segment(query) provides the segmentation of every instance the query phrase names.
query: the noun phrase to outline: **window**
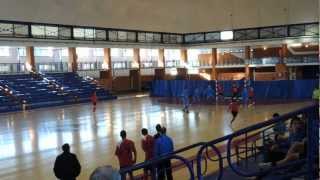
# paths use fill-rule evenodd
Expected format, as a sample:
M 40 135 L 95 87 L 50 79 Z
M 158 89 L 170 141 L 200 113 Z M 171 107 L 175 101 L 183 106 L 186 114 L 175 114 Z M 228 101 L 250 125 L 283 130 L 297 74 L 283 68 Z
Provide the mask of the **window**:
M 220 34 L 220 36 L 221 40 L 225 40 L 223 41 L 228 40 L 232 40 L 233 38 L 233 31 L 222 31 Z
M 85 39 L 94 39 L 95 37 L 95 30 L 93 29 L 85 29 Z
M 53 55 L 53 49 L 49 47 L 45 48 L 34 48 L 34 55 L 37 56 L 41 56 L 52 57 Z
M 127 32 L 123 31 L 118 31 L 118 40 L 122 41 L 126 41 L 127 39 Z
M 181 55 L 180 54 L 180 50 L 178 49 L 166 49 L 164 50 L 165 62 L 165 67 L 175 67 L 179 66 L 180 62 Z
M 0 47 L 0 56 L 10 56 L 9 47 Z
M 69 56 L 68 49 L 67 48 L 63 48 L 61 51 L 61 56 L 64 57 L 68 57 Z
M 74 37 L 74 38 L 79 39 L 84 39 L 85 35 L 85 29 L 81 28 L 74 28 L 73 31 L 74 35 L 73 33 Z
M 45 37 L 45 26 L 36 25 L 32 25 L 31 28 L 32 36 L 37 37 Z
M 95 39 L 98 40 L 106 40 L 106 31 L 104 30 L 95 30 Z
M 98 57 L 103 57 L 104 55 L 104 49 L 102 48 L 94 48 L 93 52 L 93 56 L 97 57 L 100 56 Z
M 13 35 L 13 24 L 0 23 L 0 36 L 9 36 Z
M 59 39 L 71 39 L 71 28 L 69 27 L 59 27 L 58 29 Z
M 145 67 L 149 67 L 156 66 L 158 59 L 158 49 L 140 49 L 140 53 L 141 61 L 145 63 L 146 62 L 150 62 L 141 66 Z
M 90 55 L 90 48 L 76 48 L 76 53 L 78 57 L 89 57 Z
M 14 24 L 14 35 L 17 37 L 24 37 L 29 36 L 28 27 L 28 25 L 20 24 Z
M 26 49 L 24 48 L 17 48 L 18 50 L 18 55 L 21 56 L 26 56 Z
M 45 33 L 46 37 L 58 37 L 58 27 L 52 26 L 46 26 L 45 29 Z

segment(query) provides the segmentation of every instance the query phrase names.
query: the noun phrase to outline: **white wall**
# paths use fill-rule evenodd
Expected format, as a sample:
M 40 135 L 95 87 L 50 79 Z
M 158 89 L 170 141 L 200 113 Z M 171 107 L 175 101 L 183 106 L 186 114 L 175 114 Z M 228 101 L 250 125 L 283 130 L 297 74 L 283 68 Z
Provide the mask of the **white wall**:
M 82 25 L 144 30 L 174 32 L 193 32 L 239 28 L 276 25 L 292 23 L 313 22 L 318 21 L 318 0 L 160 0 L 62 0 L 1 0 L 0 13 L 0 19 L 5 20 L 13 20 L 78 25 Z

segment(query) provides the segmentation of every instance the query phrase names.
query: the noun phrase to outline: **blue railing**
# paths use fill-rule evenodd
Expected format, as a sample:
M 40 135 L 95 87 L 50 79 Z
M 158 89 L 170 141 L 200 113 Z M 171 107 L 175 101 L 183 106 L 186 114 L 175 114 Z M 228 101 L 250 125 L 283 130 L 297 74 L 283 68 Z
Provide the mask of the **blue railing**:
M 309 106 L 293 112 L 285 114 L 277 118 L 270 119 L 270 120 L 253 125 L 217 139 L 207 142 L 202 142 L 185 147 L 167 155 L 156 158 L 146 162 L 140 163 L 134 166 L 120 170 L 120 174 L 136 171 L 150 166 L 154 169 L 159 162 L 166 160 L 177 159 L 182 162 L 182 164 L 188 168 L 189 178 L 183 178 L 186 179 L 202 179 L 211 174 L 207 174 L 208 159 L 211 161 L 218 162 L 218 170 L 215 179 L 222 180 L 224 173 L 224 163 L 223 159 L 227 159 L 227 164 L 234 173 L 241 177 L 263 176 L 271 172 L 279 171 L 293 167 L 304 165 L 307 168 L 290 173 L 285 174 L 285 177 L 292 177 L 303 176 L 310 180 L 316 179 L 318 176 L 319 165 L 317 159 L 319 148 L 319 107 L 318 103 L 313 105 Z M 307 135 L 307 157 L 304 159 L 299 159 L 286 164 L 281 165 L 262 170 L 246 169 L 244 169 L 232 161 L 232 157 L 240 153 L 234 153 L 235 147 L 244 144 L 245 151 L 239 152 L 245 155 L 245 163 L 247 164 L 250 158 L 257 154 L 251 153 L 250 155 L 250 149 L 249 145 L 256 141 L 263 140 L 266 130 L 270 129 L 276 123 L 289 121 L 290 119 L 300 115 L 305 116 Z M 196 163 L 194 163 L 194 159 L 188 159 L 177 154 L 184 152 L 199 149 L 196 158 Z M 222 148 L 218 148 L 218 144 L 222 144 L 222 143 L 226 144 L 226 149 L 225 153 Z M 208 148 L 212 148 L 213 155 L 208 155 Z M 152 179 L 157 179 L 155 174 L 152 174 Z M 203 173 L 203 161 L 205 164 L 205 170 Z M 214 155 L 218 159 L 211 159 Z M 196 172 L 194 172 L 194 165 L 196 168 Z M 224 152 L 226 155 L 222 156 Z

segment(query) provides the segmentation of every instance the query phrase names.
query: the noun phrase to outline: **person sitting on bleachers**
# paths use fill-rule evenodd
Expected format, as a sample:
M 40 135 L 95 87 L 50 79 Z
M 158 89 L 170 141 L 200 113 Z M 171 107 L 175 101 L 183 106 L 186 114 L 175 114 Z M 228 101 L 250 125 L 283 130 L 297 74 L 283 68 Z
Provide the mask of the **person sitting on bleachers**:
M 281 160 L 285 158 L 288 151 L 295 143 L 300 142 L 305 138 L 306 134 L 304 121 L 301 119 L 297 117 L 296 117 L 291 120 L 289 128 L 289 136 L 287 137 L 283 135 L 279 135 L 276 142 L 271 146 L 267 149 L 266 153 L 265 162 L 271 162 L 271 164 L 276 164 L 276 162 Z M 261 165 L 264 166 L 264 164 Z

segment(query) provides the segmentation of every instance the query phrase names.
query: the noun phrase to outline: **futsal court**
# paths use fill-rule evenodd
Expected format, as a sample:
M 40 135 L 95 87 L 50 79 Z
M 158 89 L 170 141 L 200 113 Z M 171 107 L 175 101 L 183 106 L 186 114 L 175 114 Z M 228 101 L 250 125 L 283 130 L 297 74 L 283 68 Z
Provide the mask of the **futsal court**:
M 285 104 L 265 105 L 259 105 L 248 108 L 241 108 L 238 119 L 231 127 L 229 123 L 232 115 L 227 111 L 227 106 L 219 105 L 192 105 L 189 114 L 182 113 L 182 106 L 179 104 L 173 104 L 159 103 L 156 98 L 145 97 L 115 100 L 106 102 L 99 102 L 96 113 L 92 113 L 92 107 L 89 103 L 67 106 L 38 109 L 24 112 L 0 114 L 1 122 L 0 173 L 1 179 L 6 180 L 17 179 L 50 180 L 55 178 L 52 170 L 55 158 L 61 151 L 61 145 L 65 143 L 70 143 L 72 152 L 76 153 L 82 166 L 82 170 L 79 180 L 86 180 L 96 167 L 106 165 L 111 165 L 118 168 L 118 163 L 114 153 L 117 144 L 120 140 L 119 132 L 124 129 L 128 132 L 128 138 L 134 140 L 138 153 L 138 162 L 144 161 L 144 154 L 141 148 L 141 139 L 140 128 L 147 128 L 153 135 L 155 132 L 155 125 L 159 123 L 167 128 L 168 134 L 174 140 L 175 150 L 201 141 L 208 141 L 231 133 L 247 126 L 253 124 L 269 119 L 273 113 L 277 112 L 281 114 L 289 112 L 310 104 L 310 102 L 305 102 Z M 188 156 L 193 156 L 196 151 L 191 151 L 184 155 Z

